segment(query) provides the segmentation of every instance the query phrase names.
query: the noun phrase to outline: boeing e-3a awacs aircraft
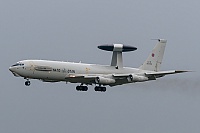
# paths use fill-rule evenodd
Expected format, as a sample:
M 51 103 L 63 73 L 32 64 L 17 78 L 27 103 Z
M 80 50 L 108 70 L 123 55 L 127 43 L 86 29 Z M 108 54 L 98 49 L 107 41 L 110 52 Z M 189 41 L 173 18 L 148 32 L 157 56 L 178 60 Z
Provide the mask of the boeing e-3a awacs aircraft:
M 15 75 L 13 76 L 22 77 L 26 80 L 25 85 L 30 87 L 30 79 L 37 79 L 41 80 L 45 82 L 57 82 L 61 81 L 75 83 L 80 83 L 80 85 L 76 87 L 76 90 L 81 91 L 88 91 L 88 85 L 95 84 L 95 91 L 99 91 L 104 92 L 106 91 L 106 85 L 113 86 L 125 84 L 129 83 L 142 82 L 151 80 L 155 80 L 166 75 L 186 72 L 188 71 L 179 71 L 175 70 L 165 71 L 160 71 L 162 61 L 167 40 L 162 39 L 158 39 L 158 42 L 144 63 L 138 68 L 123 67 L 122 53 L 136 50 L 137 48 L 121 44 L 105 45 L 101 45 L 97 48 L 104 50 L 113 52 L 112 58 L 110 66 L 106 65 L 88 64 L 81 63 L 63 62 L 59 61 L 37 60 L 26 60 L 20 61 L 10 67 L 9 70 Z

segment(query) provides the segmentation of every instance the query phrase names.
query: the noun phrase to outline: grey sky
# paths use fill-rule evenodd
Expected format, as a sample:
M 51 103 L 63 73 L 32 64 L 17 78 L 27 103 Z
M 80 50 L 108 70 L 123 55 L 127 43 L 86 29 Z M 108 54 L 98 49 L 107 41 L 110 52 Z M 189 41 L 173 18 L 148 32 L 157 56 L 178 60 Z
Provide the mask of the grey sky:
M 199 59 L 200 11 L 199 7 L 200 3 L 198 0 L 189 1 L 185 0 L 166 0 L 162 1 L 158 0 L 145 1 L 137 0 L 103 0 L 99 1 L 89 0 L 33 0 L 0 0 L 0 56 L 1 60 L 0 79 L 0 133 L 11 133 L 15 132 L 26 133 L 38 133 L 46 132 L 53 133 L 57 132 L 62 133 L 76 133 L 80 132 L 85 133 L 91 132 L 100 133 L 109 133 L 113 132 L 118 133 L 126 132 L 149 133 L 167 133 L 171 132 L 182 133 L 200 133 L 200 96 L 199 69 L 200 63 Z M 137 51 L 124 54 L 124 64 L 127 66 L 137 67 L 141 65 L 155 45 L 156 41 L 151 41 L 155 38 L 163 38 L 168 40 L 162 67 L 163 70 L 174 69 L 179 69 L 194 70 L 195 72 L 165 77 L 156 81 L 144 83 L 133 84 L 108 88 L 107 93 L 98 93 L 94 92 L 93 87 L 89 87 L 89 91 L 85 93 L 75 91 L 76 84 L 57 83 L 53 84 L 32 80 L 32 84 L 28 88 L 24 86 L 24 80 L 20 78 L 16 78 L 8 71 L 8 67 L 19 60 L 28 59 L 43 59 L 69 61 L 103 64 L 110 64 L 111 53 L 98 50 L 96 46 L 100 44 L 117 43 L 122 43 L 138 47 Z

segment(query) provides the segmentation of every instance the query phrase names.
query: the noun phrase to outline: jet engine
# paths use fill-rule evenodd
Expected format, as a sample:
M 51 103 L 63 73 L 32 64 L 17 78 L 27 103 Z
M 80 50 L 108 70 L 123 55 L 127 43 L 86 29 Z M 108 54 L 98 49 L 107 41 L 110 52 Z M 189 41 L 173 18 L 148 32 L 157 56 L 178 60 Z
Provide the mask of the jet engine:
M 100 84 L 111 84 L 116 82 L 115 79 L 108 78 L 102 77 L 96 77 L 95 79 L 95 83 Z
M 128 82 L 141 82 L 149 80 L 148 79 L 147 77 L 143 76 L 139 76 L 134 74 L 130 74 L 127 78 Z

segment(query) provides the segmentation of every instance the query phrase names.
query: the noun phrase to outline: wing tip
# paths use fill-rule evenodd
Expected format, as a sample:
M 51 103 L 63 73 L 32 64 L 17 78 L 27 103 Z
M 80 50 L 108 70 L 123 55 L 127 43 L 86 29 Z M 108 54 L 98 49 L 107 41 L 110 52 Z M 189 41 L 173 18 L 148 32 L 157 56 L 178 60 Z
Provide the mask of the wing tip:
M 191 72 L 195 72 L 191 70 L 175 70 L 175 73 L 180 73 Z

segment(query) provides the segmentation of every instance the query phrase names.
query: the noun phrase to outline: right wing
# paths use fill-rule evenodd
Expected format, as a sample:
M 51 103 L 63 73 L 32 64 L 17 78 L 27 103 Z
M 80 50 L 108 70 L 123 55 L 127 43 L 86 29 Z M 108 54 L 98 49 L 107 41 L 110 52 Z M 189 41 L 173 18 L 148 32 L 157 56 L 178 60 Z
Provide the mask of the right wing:
M 111 79 L 113 84 L 113 82 L 114 82 L 112 78 L 113 77 L 108 76 L 110 75 L 100 74 L 70 74 L 65 77 L 66 81 L 73 83 L 77 83 L 90 84 L 90 85 L 92 84 L 96 84 L 109 85 L 107 84 L 111 83 Z
M 154 78 L 162 77 L 166 75 L 175 74 L 180 73 L 189 72 L 191 71 L 179 70 L 171 70 L 169 71 L 164 71 L 152 72 L 154 71 L 150 72 L 145 72 L 145 75 L 148 77 L 156 77 Z
M 65 77 L 65 78 L 67 82 L 76 83 L 88 84 L 92 85 L 93 84 L 108 85 L 113 86 L 118 85 L 135 82 L 142 82 L 150 80 L 156 80 L 156 78 L 162 77 L 166 75 L 173 74 L 181 73 L 186 72 L 190 72 L 188 71 L 184 71 L 172 70 L 170 71 L 160 71 L 158 72 L 150 71 L 142 73 L 136 73 L 138 74 L 133 73 L 119 74 L 70 74 Z

